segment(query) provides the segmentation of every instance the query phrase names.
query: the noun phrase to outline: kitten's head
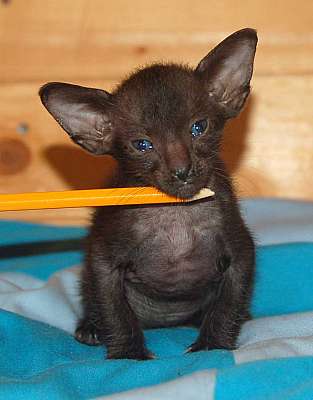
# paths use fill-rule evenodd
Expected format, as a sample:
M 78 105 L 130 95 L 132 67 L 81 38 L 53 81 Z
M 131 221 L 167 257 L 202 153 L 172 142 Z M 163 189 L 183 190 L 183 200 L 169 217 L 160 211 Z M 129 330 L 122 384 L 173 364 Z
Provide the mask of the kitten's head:
M 111 154 L 118 160 L 126 179 L 135 184 L 155 187 L 169 194 L 184 198 L 190 197 L 209 184 L 214 172 L 214 164 L 217 159 L 222 129 L 227 119 L 234 117 L 239 113 L 249 93 L 257 39 L 256 32 L 251 29 L 243 29 L 228 37 L 209 53 L 198 65 L 196 69 L 174 64 L 156 64 L 138 71 L 122 82 L 112 94 L 102 90 L 61 83 L 49 83 L 41 88 L 40 94 L 43 104 L 57 121 L 75 142 L 93 154 Z

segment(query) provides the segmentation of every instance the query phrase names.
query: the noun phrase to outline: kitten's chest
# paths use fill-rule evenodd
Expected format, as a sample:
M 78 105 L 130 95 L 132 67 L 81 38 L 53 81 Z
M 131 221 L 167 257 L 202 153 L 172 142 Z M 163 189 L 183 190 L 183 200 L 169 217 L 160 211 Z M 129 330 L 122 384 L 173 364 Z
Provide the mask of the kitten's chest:
M 188 207 L 165 207 L 153 208 L 141 214 L 141 218 L 134 223 L 133 230 L 137 242 L 143 246 L 156 247 L 161 251 L 165 245 L 169 257 L 174 258 L 190 253 L 199 243 L 204 240 L 208 233 L 215 225 L 214 221 L 210 221 L 208 213 L 203 207 L 194 208 Z

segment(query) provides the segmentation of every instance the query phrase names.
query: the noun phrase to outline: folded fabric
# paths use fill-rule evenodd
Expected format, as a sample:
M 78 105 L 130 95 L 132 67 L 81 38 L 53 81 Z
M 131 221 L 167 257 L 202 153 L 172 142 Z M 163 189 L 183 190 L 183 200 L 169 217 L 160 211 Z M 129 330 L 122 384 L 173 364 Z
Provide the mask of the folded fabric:
M 279 199 L 247 199 L 241 201 L 241 206 L 243 214 L 255 238 L 257 244 L 261 245 L 296 242 L 313 242 L 313 202 L 285 200 Z
M 253 319 L 245 324 L 239 339 L 239 348 L 234 351 L 217 350 L 184 355 L 185 348 L 196 338 L 197 330 L 190 328 L 155 329 L 144 331 L 148 347 L 157 355 L 157 359 L 144 362 L 129 360 L 104 360 L 105 349 L 101 347 L 90 347 L 77 343 L 72 336 L 80 310 L 77 281 L 82 257 L 80 248 L 86 232 L 83 228 L 61 228 L 10 221 L 0 223 L 0 308 L 0 338 L 1 342 L 0 375 L 0 399 L 81 399 L 101 397 L 107 399 L 173 399 L 178 396 L 182 399 L 313 399 L 313 298 L 312 294 L 313 274 L 313 204 L 295 202 L 254 200 L 243 202 L 243 209 L 250 226 L 262 244 L 273 242 L 280 244 L 258 247 L 256 281 L 252 305 Z M 283 237 L 289 238 L 287 230 L 291 230 L 298 243 L 284 243 Z M 286 219 L 278 209 L 286 214 Z M 308 221 L 312 222 L 310 230 Z

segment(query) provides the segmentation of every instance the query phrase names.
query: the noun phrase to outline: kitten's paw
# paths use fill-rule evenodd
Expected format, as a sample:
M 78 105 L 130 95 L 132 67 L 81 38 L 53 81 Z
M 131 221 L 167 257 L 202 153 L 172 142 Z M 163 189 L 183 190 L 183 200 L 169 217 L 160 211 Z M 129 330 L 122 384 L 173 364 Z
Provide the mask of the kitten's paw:
M 192 344 L 192 345 L 188 347 L 185 353 L 191 353 L 206 350 L 206 351 L 210 350 L 219 349 L 229 350 L 233 350 L 237 349 L 235 343 L 231 342 L 227 343 L 219 343 L 211 341 L 205 341 L 197 340 L 197 341 Z
M 185 353 L 191 353 L 200 351 L 205 350 L 209 350 L 207 342 L 203 342 L 197 341 L 192 344 L 186 349 Z
M 103 343 L 100 338 L 100 333 L 96 327 L 89 322 L 87 321 L 82 321 L 77 328 L 75 332 L 75 339 L 81 343 L 86 344 L 92 346 L 102 345 Z

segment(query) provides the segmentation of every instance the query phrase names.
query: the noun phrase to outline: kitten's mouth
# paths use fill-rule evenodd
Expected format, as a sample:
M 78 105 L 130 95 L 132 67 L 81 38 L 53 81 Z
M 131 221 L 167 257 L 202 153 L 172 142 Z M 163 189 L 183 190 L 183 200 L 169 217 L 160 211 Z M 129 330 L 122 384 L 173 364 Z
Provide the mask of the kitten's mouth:
M 191 177 L 185 182 L 180 180 L 169 177 L 165 180 L 163 176 L 159 176 L 155 175 L 153 181 L 150 183 L 154 186 L 159 190 L 170 196 L 173 196 L 182 199 L 190 199 L 195 196 L 199 193 L 201 189 L 207 188 L 210 180 L 211 179 L 207 179 L 207 175 L 199 177 Z
M 197 195 L 204 186 L 202 185 L 196 185 L 193 183 L 184 183 L 179 186 L 175 185 L 170 185 L 166 188 L 162 187 L 158 187 L 158 189 L 171 196 L 172 196 L 183 199 L 189 199 Z
M 198 194 L 202 187 L 197 186 L 191 183 L 184 183 L 184 184 L 177 188 L 175 192 L 176 192 L 175 195 L 176 197 L 184 199 L 188 199 L 193 197 L 197 194 Z

